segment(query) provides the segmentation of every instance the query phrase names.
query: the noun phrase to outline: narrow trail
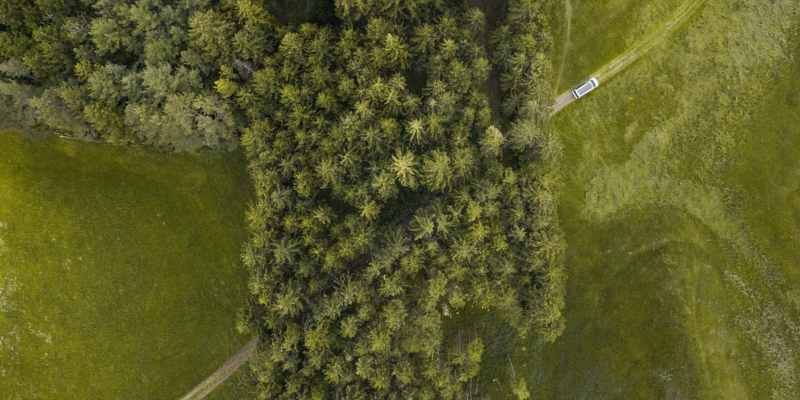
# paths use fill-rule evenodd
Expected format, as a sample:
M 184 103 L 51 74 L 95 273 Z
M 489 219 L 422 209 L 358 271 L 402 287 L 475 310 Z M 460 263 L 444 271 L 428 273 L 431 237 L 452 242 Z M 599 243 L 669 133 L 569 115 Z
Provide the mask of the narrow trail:
M 689 0 L 678 8 L 674 15 L 662 24 L 659 28 L 652 31 L 646 36 L 640 40 L 627 52 L 613 60 L 599 69 L 592 75 L 601 83 L 609 79 L 640 57 L 645 54 L 657 44 L 664 40 L 684 22 L 688 20 L 700 7 L 706 0 Z M 570 90 L 557 97 L 553 109 L 552 116 L 574 100 L 572 95 Z
M 571 1 L 569 0 L 565 0 L 565 14 L 566 26 L 565 39 L 563 48 L 564 48 L 563 52 L 561 56 L 560 65 L 558 76 L 554 87 L 555 91 L 560 85 L 562 78 L 570 43 L 571 31 L 572 10 Z
M 254 338 L 249 342 L 235 355 L 230 359 L 221 367 L 205 380 L 194 388 L 191 392 L 180 399 L 182 400 L 198 400 L 203 398 L 224 381 L 244 363 L 250 356 L 255 348 L 255 345 L 258 338 Z

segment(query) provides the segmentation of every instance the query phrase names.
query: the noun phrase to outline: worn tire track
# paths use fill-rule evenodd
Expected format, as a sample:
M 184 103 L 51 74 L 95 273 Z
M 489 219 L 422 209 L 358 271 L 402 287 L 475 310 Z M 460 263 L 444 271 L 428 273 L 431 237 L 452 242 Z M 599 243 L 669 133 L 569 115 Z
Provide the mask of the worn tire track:
M 608 80 L 623 69 L 628 66 L 650 50 L 657 44 L 664 40 L 698 10 L 705 0 L 689 0 L 679 7 L 675 14 L 661 25 L 658 29 L 654 30 L 642 39 L 636 42 L 632 48 L 627 52 L 608 63 L 591 75 L 601 82 Z M 552 116 L 574 100 L 570 90 L 557 97 L 553 107 Z M 588 80 L 588 77 L 582 81 Z
M 554 89 L 557 90 L 560 85 L 562 78 L 567 56 L 569 51 L 569 47 L 571 34 L 571 29 L 572 9 L 570 0 L 565 0 L 565 12 L 566 30 L 565 35 L 564 48 L 563 52 L 561 56 L 559 72 Z
M 224 381 L 234 372 L 250 357 L 254 350 L 258 338 L 254 338 L 249 342 L 235 355 L 230 359 L 221 367 L 205 380 L 194 388 L 191 392 L 180 399 L 182 400 L 198 400 L 203 398 Z

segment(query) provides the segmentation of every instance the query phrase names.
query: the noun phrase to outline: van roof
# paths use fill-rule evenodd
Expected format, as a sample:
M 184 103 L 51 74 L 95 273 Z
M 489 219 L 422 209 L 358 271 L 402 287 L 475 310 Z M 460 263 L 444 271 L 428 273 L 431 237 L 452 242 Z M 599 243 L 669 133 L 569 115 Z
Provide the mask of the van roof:
M 587 82 L 581 86 L 577 89 L 576 90 L 578 94 L 582 96 L 590 91 L 594 88 L 594 84 L 591 82 Z

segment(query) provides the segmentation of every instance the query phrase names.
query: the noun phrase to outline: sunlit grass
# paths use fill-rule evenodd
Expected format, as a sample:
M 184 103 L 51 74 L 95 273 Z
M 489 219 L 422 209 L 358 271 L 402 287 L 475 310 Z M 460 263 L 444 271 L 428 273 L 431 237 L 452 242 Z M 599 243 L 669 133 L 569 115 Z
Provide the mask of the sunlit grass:
M 234 329 L 236 313 L 246 299 L 246 273 L 239 265 L 239 251 L 246 238 L 243 208 L 252 195 L 242 154 L 163 155 L 158 153 L 54 139 L 31 142 L 13 133 L 1 133 L 0 138 L 0 233 L 4 246 L 0 252 L 0 286 L 13 282 L 15 290 L 1 293 L 6 303 L 0 318 L 0 367 L 2 371 L 1 398 L 26 399 L 135 399 L 178 398 L 218 368 L 250 338 L 240 336 Z
M 564 0 L 552 1 L 550 14 L 552 22 L 555 51 L 553 55 L 554 77 L 558 82 L 554 83 L 554 87 L 559 94 L 580 83 L 601 67 L 629 49 L 638 38 L 647 34 L 650 29 L 669 16 L 684 0 L 643 1 L 631 0 L 570 0 L 572 11 L 571 30 L 568 40 L 566 36 L 566 22 Z
M 206 400 L 243 400 L 256 398 L 255 391 L 256 391 L 255 384 L 251 379 L 252 378 L 249 374 L 249 366 L 245 362 L 237 371 L 232 374 L 222 383 L 204 398 Z

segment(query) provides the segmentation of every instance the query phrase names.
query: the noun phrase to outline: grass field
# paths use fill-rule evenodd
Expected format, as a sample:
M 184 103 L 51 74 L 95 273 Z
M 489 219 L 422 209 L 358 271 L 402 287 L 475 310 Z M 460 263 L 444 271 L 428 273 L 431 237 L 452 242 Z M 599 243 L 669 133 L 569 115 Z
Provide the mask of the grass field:
M 557 94 L 569 90 L 602 66 L 629 49 L 638 38 L 648 33 L 649 29 L 665 18 L 685 0 L 642 1 L 634 0 L 568 0 L 571 6 L 572 17 L 570 23 L 571 30 L 567 32 L 566 0 L 553 0 L 550 4 L 550 17 L 555 48 L 553 55 L 553 62 L 555 78 L 554 89 Z
M 591 94 L 553 117 L 548 128 L 557 131 L 564 145 L 564 181 L 558 211 L 568 244 L 566 263 L 569 275 L 565 313 L 568 327 L 554 344 L 546 345 L 533 338 L 510 341 L 513 332 L 488 316 L 470 312 L 453 325 L 469 326 L 473 320 L 487 347 L 480 377 L 475 383 L 487 399 L 505 399 L 527 391 L 532 399 L 664 398 L 743 399 L 794 399 L 800 397 L 800 274 L 797 267 L 800 230 L 800 40 L 797 34 L 800 3 L 788 1 L 738 0 L 710 0 L 673 36 Z M 573 43 L 633 37 L 640 26 L 600 17 L 581 33 L 573 19 Z M 618 4 L 618 15 L 665 9 L 664 2 L 594 2 L 590 4 L 602 8 Z M 596 58 L 572 64 L 577 77 L 608 61 L 614 51 L 595 53 Z M 573 12 L 580 13 L 581 2 L 574 2 Z
M 249 367 L 246 362 L 235 372 L 231 375 L 221 384 L 205 397 L 204 400 L 244 400 L 257 398 L 255 394 L 255 382 L 250 379 L 249 371 Z
M 250 338 L 239 335 L 234 328 L 236 313 L 246 297 L 246 273 L 239 265 L 239 251 L 246 238 L 244 211 L 247 200 L 253 197 L 242 154 L 215 154 L 209 153 L 170 155 L 55 139 L 29 141 L 14 133 L 0 133 L 0 381 L 0 399 L 177 399 L 218 368 Z

